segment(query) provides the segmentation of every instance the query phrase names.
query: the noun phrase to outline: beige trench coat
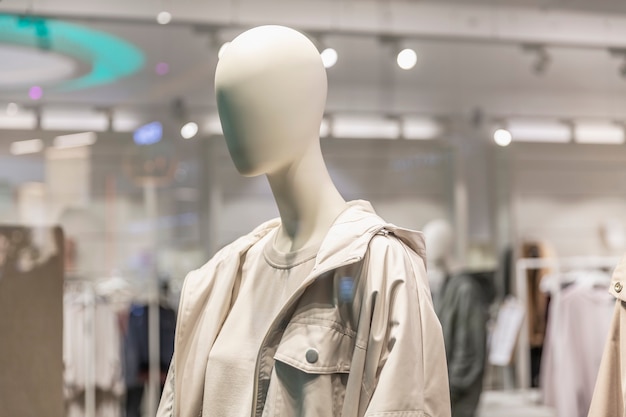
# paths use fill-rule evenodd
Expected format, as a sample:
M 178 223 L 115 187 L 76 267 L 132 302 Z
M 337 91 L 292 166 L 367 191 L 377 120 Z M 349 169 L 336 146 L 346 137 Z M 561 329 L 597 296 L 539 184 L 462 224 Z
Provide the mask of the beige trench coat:
M 626 288 L 626 256 L 624 256 L 614 272 L 610 288 L 611 294 L 616 297 L 616 303 L 615 310 L 604 351 L 588 417 L 626 417 L 626 411 L 624 407 L 626 396 Z
M 313 270 L 293 297 L 286 303 L 266 334 L 257 359 L 255 389 L 250 416 L 347 417 L 449 417 L 450 411 L 446 359 L 441 328 L 433 309 L 425 269 L 423 236 L 419 233 L 398 228 L 381 220 L 367 202 L 356 201 L 340 215 L 329 231 L 319 251 Z M 263 236 L 278 226 L 279 222 L 274 219 L 223 249 L 203 267 L 189 274 L 184 284 L 178 318 L 174 357 L 157 415 L 161 417 L 214 417 L 210 405 L 202 401 L 207 359 L 213 343 L 233 301 L 241 255 Z

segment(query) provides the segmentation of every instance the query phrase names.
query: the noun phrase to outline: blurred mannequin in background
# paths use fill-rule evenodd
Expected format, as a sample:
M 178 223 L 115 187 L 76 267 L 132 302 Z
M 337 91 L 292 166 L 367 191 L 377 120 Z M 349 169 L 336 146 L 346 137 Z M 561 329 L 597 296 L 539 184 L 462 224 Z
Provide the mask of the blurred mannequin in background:
M 427 247 L 427 264 L 428 278 L 433 298 L 436 305 L 443 285 L 447 277 L 451 272 L 453 268 L 454 250 L 454 237 L 451 225 L 447 221 L 439 219 L 440 220 L 434 220 L 425 225 L 423 229 Z
M 454 247 L 455 242 L 453 229 L 446 220 L 434 220 L 423 227 L 428 255 L 428 275 L 435 303 L 435 309 L 442 325 L 448 366 L 452 412 L 452 417 L 471 417 L 475 416 L 483 384 L 483 375 L 486 357 L 486 332 L 487 310 L 483 289 L 478 277 L 473 274 L 453 271 Z

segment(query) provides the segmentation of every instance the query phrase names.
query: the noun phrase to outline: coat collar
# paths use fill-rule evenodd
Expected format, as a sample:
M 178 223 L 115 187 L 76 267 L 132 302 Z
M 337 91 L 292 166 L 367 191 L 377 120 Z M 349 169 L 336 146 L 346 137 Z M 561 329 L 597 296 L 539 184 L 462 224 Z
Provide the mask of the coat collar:
M 386 222 L 378 216 L 369 202 L 362 200 L 355 200 L 346 203 L 346 208 L 341 212 L 332 225 L 321 244 L 316 260 L 314 271 L 330 270 L 335 266 L 353 259 L 357 260 L 363 258 L 372 237 L 379 232 L 392 233 L 402 241 L 425 261 L 425 245 L 422 233 L 407 229 L 401 228 Z M 262 224 L 242 239 L 237 241 L 234 249 L 236 253 L 243 253 L 266 235 L 280 226 L 280 218 L 275 218 Z

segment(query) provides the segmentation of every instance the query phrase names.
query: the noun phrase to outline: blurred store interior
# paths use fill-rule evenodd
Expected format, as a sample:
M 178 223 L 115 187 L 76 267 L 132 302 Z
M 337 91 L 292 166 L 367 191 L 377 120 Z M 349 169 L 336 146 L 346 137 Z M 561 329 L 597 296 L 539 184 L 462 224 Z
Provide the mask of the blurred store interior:
M 485 359 L 481 402 L 476 416 L 532 416 L 575 417 L 559 409 L 563 399 L 588 404 L 579 387 L 563 384 L 559 365 L 546 365 L 575 342 L 574 324 L 552 322 L 568 307 L 561 283 L 608 278 L 626 247 L 626 3 L 620 0 L 472 0 L 458 1 L 342 0 L 133 1 L 3 0 L 0 4 L 0 224 L 0 269 L 12 259 L 20 273 L 62 254 L 64 261 L 58 288 L 49 291 L 63 296 L 63 405 L 66 416 L 154 416 L 173 331 L 180 288 L 187 273 L 203 265 L 219 249 L 278 213 L 265 177 L 245 178 L 236 172 L 223 139 L 215 101 L 213 79 L 220 49 L 245 29 L 264 24 L 283 24 L 307 33 L 321 51 L 328 77 L 327 110 L 319 136 L 330 174 L 346 200 L 367 199 L 385 220 L 418 231 L 433 220 L 445 220 L 454 231 L 452 270 L 479 275 L 486 280 L 489 350 Z M 595 325 L 599 340 L 573 361 L 595 365 L 602 348 L 613 304 L 607 300 L 608 319 Z M 114 369 L 100 370 L 94 351 L 108 343 Z M 22 253 L 9 250 L 23 232 L 35 249 Z M 8 295 L 0 311 L 14 311 Z M 586 375 L 582 384 L 593 387 L 595 376 Z M 93 307 L 106 298 L 106 310 Z M 111 401 L 103 406 L 102 391 Z

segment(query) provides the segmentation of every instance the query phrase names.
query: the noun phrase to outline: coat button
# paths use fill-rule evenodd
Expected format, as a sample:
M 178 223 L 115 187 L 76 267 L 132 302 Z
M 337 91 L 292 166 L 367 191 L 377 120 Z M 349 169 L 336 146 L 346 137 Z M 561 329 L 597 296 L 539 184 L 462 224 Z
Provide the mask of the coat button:
M 317 362 L 319 358 L 319 354 L 317 350 L 313 348 L 309 348 L 306 353 L 306 361 L 312 364 Z
M 618 293 L 622 292 L 623 286 L 620 282 L 616 282 L 614 286 L 615 291 Z

